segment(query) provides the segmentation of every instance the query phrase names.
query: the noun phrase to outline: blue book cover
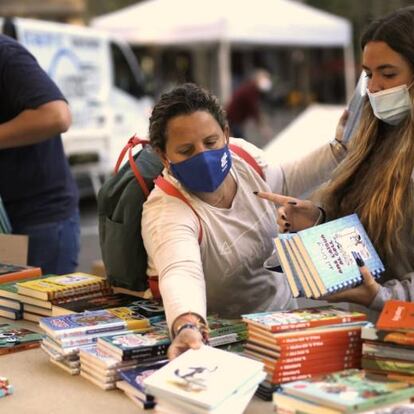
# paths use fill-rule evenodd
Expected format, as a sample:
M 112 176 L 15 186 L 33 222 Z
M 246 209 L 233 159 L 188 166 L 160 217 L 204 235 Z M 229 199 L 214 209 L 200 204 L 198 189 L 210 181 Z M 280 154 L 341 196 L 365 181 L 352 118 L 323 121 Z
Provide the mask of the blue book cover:
M 361 257 L 374 277 L 378 278 L 384 270 L 384 266 L 357 215 L 353 214 L 291 234 L 283 235 L 282 240 L 287 239 L 294 248 L 296 260 L 299 257 L 303 266 L 298 266 L 290 260 L 289 265 L 302 277 L 295 277 L 298 292 L 305 292 L 301 278 L 307 281 L 312 291 L 312 295 L 306 294 L 307 297 L 318 297 L 356 286 L 362 282 L 362 277 L 355 260 L 357 256 Z M 281 264 L 285 273 L 293 272 Z

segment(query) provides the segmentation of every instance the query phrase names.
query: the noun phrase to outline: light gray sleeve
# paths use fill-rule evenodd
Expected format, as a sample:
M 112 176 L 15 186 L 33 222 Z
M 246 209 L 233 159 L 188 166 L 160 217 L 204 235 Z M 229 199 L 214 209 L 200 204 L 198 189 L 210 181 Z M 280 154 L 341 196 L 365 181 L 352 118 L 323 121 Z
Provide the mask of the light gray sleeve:
M 280 166 L 269 167 L 266 173 L 266 180 L 269 184 L 273 192 L 281 193 L 287 195 L 298 197 L 310 192 L 318 186 L 330 179 L 332 171 L 336 168 L 340 161 L 341 157 L 337 157 L 330 144 L 326 144 L 313 151 L 301 159 L 283 164 Z
M 372 303 L 371 302 L 370 308 L 378 311 L 382 310 L 383 307 L 386 301 L 391 300 L 398 300 L 412 302 L 414 301 L 414 272 L 407 274 L 405 279 L 401 281 L 396 279 L 388 281 L 382 286 L 381 286 L 379 291 Z

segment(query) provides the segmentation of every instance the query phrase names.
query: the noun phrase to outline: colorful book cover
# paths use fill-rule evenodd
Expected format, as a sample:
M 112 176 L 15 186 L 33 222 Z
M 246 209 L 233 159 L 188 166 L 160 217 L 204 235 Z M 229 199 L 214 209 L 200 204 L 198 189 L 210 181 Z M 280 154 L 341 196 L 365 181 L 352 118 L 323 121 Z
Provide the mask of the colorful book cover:
M 165 356 L 171 341 L 167 332 L 163 330 L 159 331 L 155 330 L 144 334 L 134 333 L 108 336 L 102 337 L 98 339 L 98 348 L 101 349 L 108 350 L 113 355 L 124 360 L 135 358 L 142 358 L 147 357 L 149 358 Z
M 209 330 L 209 337 L 212 338 L 228 334 L 232 334 L 236 333 L 247 332 L 247 324 L 240 319 L 228 319 L 220 318 L 215 315 L 211 315 L 207 317 L 207 322 Z
M 362 277 L 355 261 L 355 256 L 360 256 L 375 278 L 379 277 L 384 271 L 384 266 L 357 215 L 353 214 L 334 220 L 291 234 L 283 235 L 283 239 L 293 240 L 309 272 L 307 282 L 315 282 L 318 292 L 306 297 L 318 297 L 334 293 L 357 285 L 362 282 Z M 284 251 L 289 260 L 281 260 L 282 268 L 286 274 L 300 274 L 301 270 L 303 275 L 303 267 L 295 266 L 295 260 L 290 258 L 289 251 Z M 297 287 L 292 291 L 297 297 L 298 292 L 303 294 L 307 288 L 300 281 L 300 277 L 289 280 L 291 286 L 294 281 Z M 280 252 L 280 248 L 276 250 Z
M 10 384 L 8 379 L 5 377 L 1 377 L 0 375 L 0 398 L 9 395 L 13 394 L 14 390 L 14 387 Z
M 304 381 L 296 381 L 283 385 L 283 392 L 310 401 L 347 413 L 362 411 L 406 400 L 414 396 L 414 386 L 404 382 L 369 378 L 363 370 L 356 370 L 352 369 L 329 374 Z
M 393 300 L 385 301 L 385 304 L 381 312 L 376 324 L 376 328 L 380 330 L 392 330 L 396 329 L 401 330 L 410 330 L 414 333 L 414 302 L 409 302 Z
M 206 409 L 211 410 L 221 405 L 232 396 L 239 395 L 238 393 L 246 383 L 256 388 L 262 377 L 254 384 L 249 384 L 263 373 L 263 363 L 231 353 L 203 345 L 200 349 L 195 350 L 191 349 L 185 352 L 151 375 L 144 380 L 145 390 L 159 399 L 168 400 L 172 399 Z
M 17 283 L 18 293 L 40 298 L 45 300 L 49 300 L 60 297 L 70 296 L 90 290 L 98 290 L 107 286 L 107 281 L 100 277 L 83 273 L 73 273 L 68 275 L 54 276 L 44 279 L 39 279 L 31 281 Z
M 367 316 L 363 313 L 354 311 L 347 311 L 331 306 L 318 307 L 281 311 L 246 314 L 242 315 L 243 320 L 247 323 L 272 332 L 277 332 L 310 328 L 324 326 L 349 323 L 367 320 Z
M 404 361 L 404 355 L 402 352 L 399 359 L 380 358 L 364 355 L 362 362 L 362 368 L 378 371 L 385 371 L 399 373 L 409 375 L 414 375 L 414 362 L 410 361 Z
M 11 324 L 0 324 L 0 355 L 13 352 L 29 349 L 40 346 L 40 342 L 44 336 L 29 329 L 19 327 L 19 326 Z
M 0 284 L 19 280 L 23 279 L 27 279 L 36 278 L 42 275 L 41 268 L 38 267 L 28 266 L 9 264 L 0 263 Z
M 57 304 L 52 307 L 54 315 L 55 316 L 72 313 L 79 313 L 87 310 L 89 311 L 106 309 L 126 306 L 131 308 L 137 315 L 141 315 L 145 317 L 164 314 L 164 308 L 157 302 L 150 300 L 137 298 L 136 296 L 120 293 L 112 293 L 106 295 L 72 301 L 58 305 Z M 151 315 L 151 310 L 153 311 Z
M 144 384 L 144 380 L 155 372 L 168 362 L 165 360 L 157 363 L 142 367 L 138 367 L 130 369 L 120 372 L 120 377 L 135 389 L 140 394 L 135 394 L 143 399 L 148 400 L 154 400 L 154 397 L 151 395 L 146 393 Z
M 64 315 L 55 317 L 41 318 L 39 325 L 47 334 L 53 337 L 59 337 L 75 335 L 83 335 L 94 334 L 99 332 L 119 330 L 130 329 L 137 329 L 149 327 L 149 323 L 148 319 L 137 319 L 129 317 L 129 313 L 121 308 L 116 308 L 116 311 L 112 310 L 102 310 Z
M 378 329 L 371 324 L 368 324 L 362 328 L 361 333 L 361 338 L 366 340 L 370 340 L 397 344 L 414 348 L 414 331 L 399 331 L 395 329 L 393 330 L 384 330 Z

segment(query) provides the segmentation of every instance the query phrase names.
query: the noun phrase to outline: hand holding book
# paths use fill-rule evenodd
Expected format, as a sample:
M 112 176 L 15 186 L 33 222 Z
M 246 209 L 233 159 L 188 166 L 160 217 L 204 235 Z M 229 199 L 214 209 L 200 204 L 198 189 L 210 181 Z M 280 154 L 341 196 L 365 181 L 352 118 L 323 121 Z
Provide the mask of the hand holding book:
M 376 296 L 380 288 L 380 286 L 375 280 L 371 273 L 364 263 L 357 263 L 360 271 L 363 278 L 363 283 L 355 288 L 350 289 L 328 296 L 324 298 L 329 302 L 349 302 L 359 304 L 368 307 L 372 302 Z

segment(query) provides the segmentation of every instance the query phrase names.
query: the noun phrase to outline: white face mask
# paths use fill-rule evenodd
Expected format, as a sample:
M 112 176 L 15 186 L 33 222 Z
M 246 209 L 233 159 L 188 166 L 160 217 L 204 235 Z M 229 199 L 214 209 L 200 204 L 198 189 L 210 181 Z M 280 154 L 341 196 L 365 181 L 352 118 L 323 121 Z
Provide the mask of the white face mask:
M 391 88 L 374 93 L 371 93 L 367 88 L 367 92 L 374 115 L 379 119 L 391 125 L 396 125 L 402 121 L 407 116 L 411 109 L 412 105 L 411 99 L 409 93 L 409 89 L 413 83 L 409 87 L 405 84 L 392 88 Z

